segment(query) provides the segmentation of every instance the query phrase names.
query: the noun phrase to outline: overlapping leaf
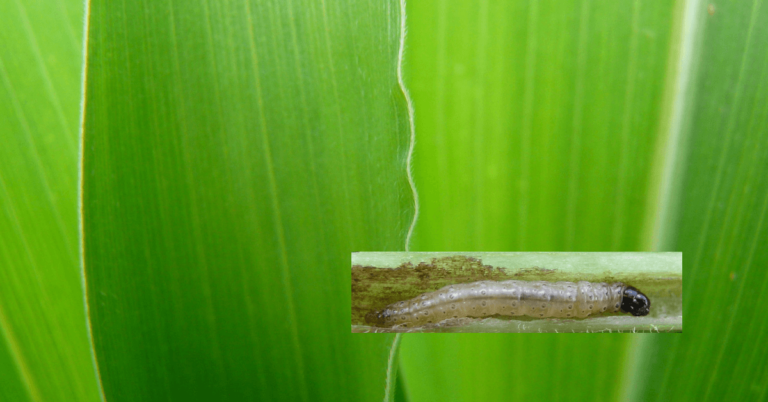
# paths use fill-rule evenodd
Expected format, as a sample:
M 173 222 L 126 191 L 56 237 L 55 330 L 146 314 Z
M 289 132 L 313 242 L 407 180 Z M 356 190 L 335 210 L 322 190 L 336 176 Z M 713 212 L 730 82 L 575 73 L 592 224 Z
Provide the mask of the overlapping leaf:
M 424 219 L 418 227 L 416 242 L 424 250 L 639 250 L 654 243 L 665 250 L 684 251 L 686 337 L 626 338 L 523 338 L 512 336 L 485 341 L 470 336 L 439 341 L 405 336 L 402 354 L 405 387 L 414 400 L 428 400 L 437 392 L 448 400 L 469 400 L 484 396 L 520 399 L 582 396 L 594 400 L 763 400 L 766 394 L 765 323 L 760 307 L 768 280 L 762 268 L 765 264 L 767 182 L 766 71 L 767 7 L 761 2 L 639 2 L 607 4 L 603 2 L 483 2 L 471 9 L 449 1 L 413 4 L 411 39 L 416 59 L 411 64 L 419 132 L 416 165 Z M 441 362 L 439 357 L 460 351 L 460 363 Z
M 361 337 L 349 333 L 349 258 L 351 250 L 402 250 L 405 231 L 414 211 L 406 179 L 404 159 L 408 144 L 407 113 L 395 73 L 400 31 L 400 10 L 397 2 L 201 1 L 97 1 L 92 4 L 88 69 L 84 205 L 85 264 L 96 351 L 106 396 L 110 401 L 195 400 L 382 400 L 393 336 Z
M 82 2 L 67 0 L 53 3 L 35 0 L 13 1 L 0 1 L 0 401 L 96 401 L 99 395 L 88 341 L 78 260 L 77 207 L 77 152 L 82 50 Z

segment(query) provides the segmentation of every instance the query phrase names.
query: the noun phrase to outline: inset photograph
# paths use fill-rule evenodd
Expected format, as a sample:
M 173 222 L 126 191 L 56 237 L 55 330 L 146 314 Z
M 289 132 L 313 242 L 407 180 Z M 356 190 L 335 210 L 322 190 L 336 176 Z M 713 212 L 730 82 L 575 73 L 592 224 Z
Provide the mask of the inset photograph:
M 682 295 L 683 273 L 681 252 L 359 252 L 351 254 L 351 323 L 353 333 L 410 332 L 503 333 L 571 333 L 682 332 Z

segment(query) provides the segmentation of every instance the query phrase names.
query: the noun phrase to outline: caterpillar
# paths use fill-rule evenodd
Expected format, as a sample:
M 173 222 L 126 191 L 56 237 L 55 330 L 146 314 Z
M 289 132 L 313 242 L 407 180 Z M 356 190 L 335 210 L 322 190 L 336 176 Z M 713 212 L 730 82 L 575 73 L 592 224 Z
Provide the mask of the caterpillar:
M 647 296 L 635 288 L 620 282 L 613 283 L 577 282 L 556 282 L 508 280 L 506 281 L 483 281 L 446 286 L 436 291 L 423 294 L 412 299 L 391 304 L 382 310 L 369 312 L 365 318 L 367 323 L 381 327 L 402 326 L 420 326 L 431 323 L 436 323 L 450 318 L 483 317 L 494 315 L 569 318 L 583 318 L 595 313 L 600 313 L 608 311 L 629 313 L 635 316 L 644 316 L 650 313 L 650 301 Z

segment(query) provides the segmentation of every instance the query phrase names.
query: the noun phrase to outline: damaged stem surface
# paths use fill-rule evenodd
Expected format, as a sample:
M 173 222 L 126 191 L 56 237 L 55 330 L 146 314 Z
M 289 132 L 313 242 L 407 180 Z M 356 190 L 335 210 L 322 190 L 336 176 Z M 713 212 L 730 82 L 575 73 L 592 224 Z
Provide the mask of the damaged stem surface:
M 352 332 L 630 332 L 682 331 L 682 253 L 352 253 Z M 553 300 L 559 296 L 575 298 L 583 296 L 585 302 L 561 303 L 566 310 L 570 304 L 573 308 L 590 307 L 588 296 L 599 297 L 593 292 L 578 292 L 579 285 L 586 285 L 587 280 L 596 289 L 619 283 L 623 286 L 622 293 L 631 286 L 641 290 L 654 304 L 647 316 L 632 316 L 614 308 L 598 309 L 586 319 L 584 314 L 558 315 Z M 457 309 L 481 308 L 484 314 L 470 311 L 453 314 L 447 319 L 435 316 L 401 325 L 391 322 L 377 322 L 376 315 L 387 311 L 391 316 L 395 308 L 391 305 L 413 304 L 414 298 L 450 309 L 451 302 L 439 304 L 428 295 L 436 296 L 453 285 L 457 295 L 461 289 L 478 296 L 477 300 L 466 300 L 454 304 Z M 513 299 L 519 301 L 521 297 L 502 297 L 504 292 L 530 290 L 529 304 L 512 306 Z M 542 296 L 546 308 L 536 314 L 528 314 L 537 296 Z M 574 282 L 574 295 L 566 295 L 568 284 L 562 282 Z M 443 292 L 443 298 L 450 297 L 449 292 Z

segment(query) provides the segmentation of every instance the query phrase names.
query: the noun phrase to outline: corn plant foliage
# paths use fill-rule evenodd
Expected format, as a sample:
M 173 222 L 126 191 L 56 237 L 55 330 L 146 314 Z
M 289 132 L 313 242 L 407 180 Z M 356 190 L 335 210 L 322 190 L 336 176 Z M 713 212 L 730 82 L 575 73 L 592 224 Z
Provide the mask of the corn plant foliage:
M 583 398 L 593 400 L 762 400 L 766 393 L 766 321 L 761 310 L 767 289 L 766 260 L 768 193 L 767 77 L 768 7 L 759 1 L 696 3 L 695 59 L 686 69 L 690 85 L 683 97 L 675 93 L 680 75 L 675 71 L 682 44 L 683 5 L 660 2 L 579 2 L 566 5 L 543 2 L 482 2 L 473 10 L 448 1 L 411 3 L 411 55 L 419 58 L 409 64 L 419 133 L 415 161 L 423 215 L 414 240 L 420 250 L 641 250 L 656 240 L 642 221 L 653 221 L 653 211 L 663 210 L 670 219 L 661 223 L 662 250 L 683 250 L 685 261 L 684 310 L 687 324 L 686 335 L 549 337 L 510 335 L 480 338 L 467 335 L 442 339 L 406 335 L 402 342 L 401 365 L 404 389 L 412 401 L 439 400 Z M 664 184 L 653 163 L 674 164 L 670 201 L 653 197 Z M 677 143 L 664 131 L 674 110 L 682 110 L 684 123 Z
M 698 72 L 692 81 L 691 113 L 688 117 L 686 171 L 679 181 L 680 190 L 678 219 L 670 223 L 675 234 L 664 247 L 684 251 L 685 267 L 684 309 L 687 326 L 685 339 L 677 337 L 648 339 L 641 342 L 639 377 L 632 388 L 636 400 L 765 400 L 768 393 L 768 323 L 764 309 L 768 301 L 768 211 L 768 3 L 757 1 L 745 2 L 718 2 L 698 12 L 701 40 Z
M 409 5 L 409 81 L 416 109 L 418 139 L 414 162 L 422 212 L 413 247 L 430 251 L 638 251 L 645 212 L 652 158 L 658 141 L 661 107 L 673 25 L 674 2 L 520 1 L 485 1 L 474 4 L 454 0 L 412 1 Z
M 0 401 L 98 401 L 98 389 L 89 349 L 78 260 L 77 207 L 77 166 L 78 108 L 80 97 L 80 73 L 82 57 L 82 2 L 69 0 L 54 2 L 36 0 L 0 1 Z
M 640 234 L 645 218 L 652 160 L 660 136 L 659 130 L 676 6 L 673 2 L 582 2 L 545 1 L 481 2 L 477 7 L 453 1 L 411 2 L 410 7 L 410 71 L 418 128 L 415 168 L 422 209 L 414 243 L 419 250 L 566 251 L 640 251 Z M 458 336 L 432 343 L 425 337 L 404 336 L 401 355 L 403 378 L 412 401 L 427 401 L 437 392 L 449 400 L 470 400 L 481 394 L 495 400 L 512 394 L 514 400 L 544 400 L 582 395 L 588 399 L 616 400 L 620 394 L 630 336 L 535 337 L 503 334 L 484 341 L 472 336 Z M 438 355 L 449 355 L 456 350 L 462 357 L 454 364 L 424 364 Z
M 100 372 L 108 400 L 382 400 L 392 336 L 349 335 L 349 251 L 399 250 L 413 212 L 403 170 L 407 136 L 405 107 L 394 76 L 400 22 L 397 2 L 101 0 L 91 2 L 85 143 L 84 232 L 88 296 Z M 422 214 L 413 248 L 423 250 L 641 251 L 651 244 L 685 253 L 685 336 L 545 335 L 404 335 L 400 377 L 388 377 L 398 400 L 556 399 L 625 400 L 763 400 L 768 390 L 765 304 L 767 291 L 768 195 L 768 6 L 759 0 L 696 2 L 695 58 L 688 70 L 690 86 L 675 106 L 685 1 L 566 1 L 410 1 L 408 63 L 418 129 L 415 169 Z M 98 400 L 99 390 L 91 363 L 77 262 L 77 138 L 83 4 L 79 1 L 12 0 L 0 2 L 0 394 L 0 401 Z M 665 183 L 654 173 L 675 157 L 670 201 L 655 196 Z M 684 111 L 679 144 L 666 131 L 673 110 Z M 657 211 L 665 212 L 660 234 L 648 229 Z
M 403 338 L 401 353 L 403 388 L 411 401 L 428 400 L 453 401 L 500 400 L 620 400 L 621 382 L 616 380 L 616 371 L 623 372 L 610 362 L 623 357 L 614 355 L 616 350 L 623 350 L 629 342 L 628 337 L 611 334 L 529 334 L 523 342 L 518 336 L 495 334 L 457 334 L 437 336 L 426 334 L 405 334 Z M 433 393 L 428 396 L 424 394 L 426 388 Z M 533 373 L 545 377 L 538 379 L 534 378 Z M 596 342 L 601 348 L 592 347 Z M 417 359 L 415 350 L 420 351 Z
M 86 277 L 96 354 L 105 393 L 108 401 L 199 400 L 381 400 L 384 396 L 387 363 L 393 336 L 353 336 L 349 331 L 350 290 L 349 261 L 351 250 L 400 250 L 414 209 L 405 173 L 405 156 L 408 144 L 407 113 L 396 75 L 401 13 L 397 2 L 243 1 L 124 1 L 92 1 L 89 36 L 83 203 Z

